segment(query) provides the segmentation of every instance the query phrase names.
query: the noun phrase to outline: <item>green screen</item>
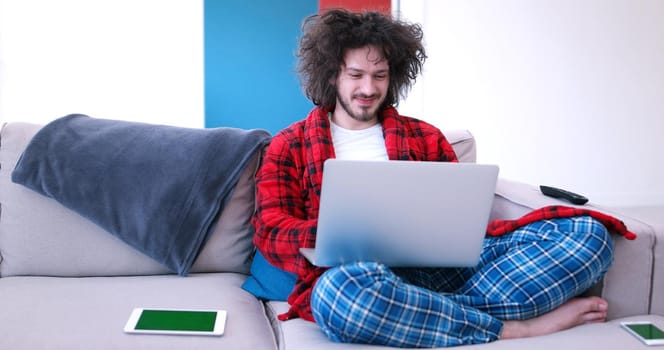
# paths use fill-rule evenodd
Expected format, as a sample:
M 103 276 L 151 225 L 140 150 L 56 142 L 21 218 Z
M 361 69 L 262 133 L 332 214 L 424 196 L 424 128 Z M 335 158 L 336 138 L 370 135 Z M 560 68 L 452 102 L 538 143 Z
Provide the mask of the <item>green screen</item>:
M 163 310 L 144 310 L 136 325 L 136 329 L 143 330 L 189 331 L 213 331 L 216 318 L 216 312 L 200 311 L 185 311 Z
M 651 324 L 631 324 L 627 326 L 638 334 L 644 338 L 648 340 L 659 339 L 664 339 L 664 332 L 655 326 Z

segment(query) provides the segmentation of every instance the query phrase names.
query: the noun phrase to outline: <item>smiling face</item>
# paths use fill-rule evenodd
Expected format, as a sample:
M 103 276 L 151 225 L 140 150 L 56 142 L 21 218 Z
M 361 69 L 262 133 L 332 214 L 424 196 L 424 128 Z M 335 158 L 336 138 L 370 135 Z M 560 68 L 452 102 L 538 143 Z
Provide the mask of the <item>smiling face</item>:
M 337 93 L 336 106 L 331 117 L 335 124 L 348 129 L 362 129 L 375 125 L 378 121 L 377 115 L 378 109 L 382 106 L 387 94 L 389 85 L 389 66 L 380 49 L 374 46 L 366 46 L 361 48 L 349 49 L 345 52 L 343 65 L 335 82 Z

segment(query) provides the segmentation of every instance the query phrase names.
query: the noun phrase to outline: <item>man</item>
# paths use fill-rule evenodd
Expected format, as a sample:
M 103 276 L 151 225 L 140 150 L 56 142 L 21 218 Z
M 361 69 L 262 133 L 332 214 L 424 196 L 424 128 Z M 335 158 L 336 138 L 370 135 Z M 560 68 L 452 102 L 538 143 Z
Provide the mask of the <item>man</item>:
M 337 9 L 305 19 L 298 54 L 299 70 L 306 93 L 316 106 L 305 119 L 290 126 L 276 135 L 267 150 L 257 177 L 257 211 L 253 221 L 256 245 L 270 263 L 297 275 L 297 284 L 288 299 L 291 309 L 279 319 L 299 317 L 316 322 L 331 340 L 405 347 L 435 347 L 488 342 L 495 340 L 546 334 L 588 322 L 598 322 L 606 319 L 607 302 L 599 297 L 576 298 L 604 275 L 612 260 L 612 245 L 605 226 L 588 216 L 538 221 L 499 237 L 486 237 L 480 263 L 475 268 L 391 269 L 379 263 L 365 262 L 351 263 L 325 270 L 311 265 L 299 252 L 299 247 L 314 247 L 323 162 L 328 158 L 417 160 L 422 161 L 457 161 L 453 149 L 438 129 L 422 121 L 399 115 L 394 107 L 419 73 L 426 58 L 420 27 L 371 12 L 358 14 Z

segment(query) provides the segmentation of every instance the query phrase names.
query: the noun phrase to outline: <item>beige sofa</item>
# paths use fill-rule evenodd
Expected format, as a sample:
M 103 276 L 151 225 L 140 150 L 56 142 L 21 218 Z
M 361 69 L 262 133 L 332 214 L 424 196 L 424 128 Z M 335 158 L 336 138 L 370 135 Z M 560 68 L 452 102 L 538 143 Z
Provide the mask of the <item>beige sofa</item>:
M 285 311 L 288 304 L 277 301 L 263 302 L 241 288 L 250 268 L 252 249 L 249 219 L 253 211 L 253 177 L 260 155 L 254 155 L 236 185 L 230 202 L 219 215 L 211 237 L 203 247 L 187 278 L 175 274 L 61 204 L 11 181 L 11 173 L 24 148 L 41 126 L 24 123 L 10 123 L 3 126 L 0 143 L 0 349 L 304 349 L 375 349 L 381 347 L 332 343 L 319 330 L 316 325 L 299 319 L 283 322 L 277 320 L 275 315 Z M 615 262 L 602 284 L 588 292 L 604 296 L 610 302 L 609 323 L 585 325 L 547 336 L 526 339 L 503 341 L 468 347 L 487 349 L 542 349 L 546 348 L 585 349 L 637 349 L 643 345 L 618 327 L 621 320 L 650 320 L 664 328 L 664 229 L 623 215 L 610 209 L 590 204 L 590 207 L 609 213 L 623 220 L 638 237 L 634 242 L 615 236 Z M 226 331 L 222 337 L 150 335 L 131 335 L 123 332 L 123 327 L 132 309 L 137 306 L 176 308 L 220 308 L 228 311 Z M 498 183 L 492 218 L 515 218 L 532 209 L 551 204 L 568 204 L 541 195 L 536 187 L 501 179 Z M 475 141 L 466 131 L 449 131 L 447 135 L 462 161 L 475 161 Z

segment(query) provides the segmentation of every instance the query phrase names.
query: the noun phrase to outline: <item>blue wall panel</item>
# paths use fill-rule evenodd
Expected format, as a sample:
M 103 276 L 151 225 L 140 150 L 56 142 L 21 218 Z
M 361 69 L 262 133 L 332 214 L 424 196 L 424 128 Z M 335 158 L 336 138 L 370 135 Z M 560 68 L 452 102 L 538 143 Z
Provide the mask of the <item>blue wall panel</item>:
M 296 62 L 295 52 L 301 32 L 301 25 L 304 18 L 318 11 L 318 0 L 294 0 L 284 1 L 262 0 L 204 0 L 205 44 L 205 127 L 229 126 L 243 128 L 262 128 L 274 133 L 305 116 L 314 105 L 304 96 L 295 72 Z

